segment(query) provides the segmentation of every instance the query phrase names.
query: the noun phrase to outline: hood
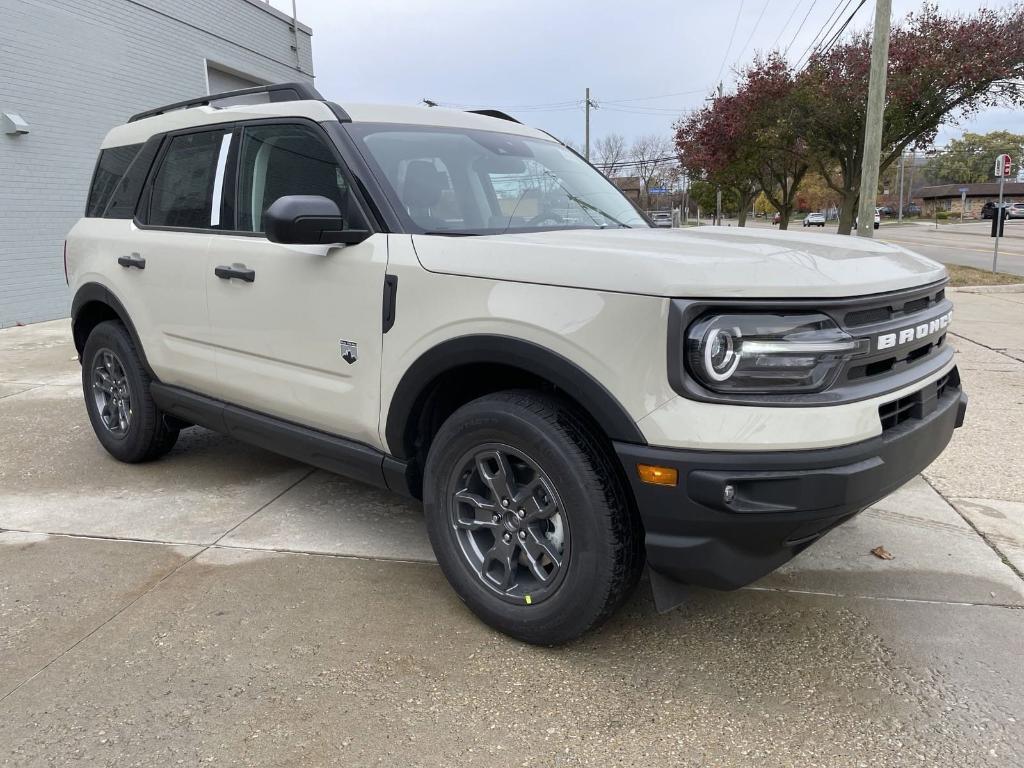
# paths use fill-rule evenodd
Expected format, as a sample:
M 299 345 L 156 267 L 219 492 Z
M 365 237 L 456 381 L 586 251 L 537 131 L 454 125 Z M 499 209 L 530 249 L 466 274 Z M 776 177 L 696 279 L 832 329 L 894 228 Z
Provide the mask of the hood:
M 684 298 L 777 298 L 784 297 L 831 298 L 873 294 L 920 286 L 945 278 L 944 266 L 896 245 L 877 240 L 835 235 L 710 226 L 684 229 L 651 229 L 575 230 L 463 237 L 413 235 L 413 243 L 421 265 L 429 271 L 501 280 L 564 286 L 614 292 Z

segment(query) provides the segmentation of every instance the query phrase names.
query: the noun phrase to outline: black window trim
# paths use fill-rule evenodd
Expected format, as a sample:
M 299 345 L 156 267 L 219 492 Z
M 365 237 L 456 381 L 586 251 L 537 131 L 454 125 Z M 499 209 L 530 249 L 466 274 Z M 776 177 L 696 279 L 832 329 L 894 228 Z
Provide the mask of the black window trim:
M 202 133 L 231 134 L 231 125 L 218 123 L 191 127 L 162 134 L 161 145 L 149 171 L 132 220 L 135 226 L 140 229 L 147 230 L 212 234 L 226 231 L 210 227 L 182 227 L 149 224 L 148 221 L 151 210 L 152 197 L 155 180 L 163 165 L 173 139 L 182 136 Z M 235 141 L 231 142 L 231 149 L 233 152 Z
M 145 181 L 133 219 L 134 225 L 142 230 L 149 230 L 227 236 L 241 236 L 266 239 L 265 233 L 238 229 L 238 216 L 236 204 L 240 180 L 239 159 L 242 132 L 247 126 L 300 124 L 310 127 L 321 137 L 339 165 L 351 195 L 350 201 L 354 202 L 368 229 L 372 232 L 390 231 L 379 223 L 377 207 L 367 204 L 367 191 L 346 161 L 346 153 L 339 151 L 337 134 L 327 129 L 338 122 L 323 123 L 303 117 L 273 117 L 192 126 L 162 134 L 162 143 Z M 172 139 L 178 136 L 204 132 L 227 133 L 232 135 L 225 172 L 222 199 L 222 222 L 226 213 L 233 217 L 231 228 L 196 227 L 178 227 L 144 223 L 141 215 L 143 211 L 148 212 L 155 178 L 163 162 Z

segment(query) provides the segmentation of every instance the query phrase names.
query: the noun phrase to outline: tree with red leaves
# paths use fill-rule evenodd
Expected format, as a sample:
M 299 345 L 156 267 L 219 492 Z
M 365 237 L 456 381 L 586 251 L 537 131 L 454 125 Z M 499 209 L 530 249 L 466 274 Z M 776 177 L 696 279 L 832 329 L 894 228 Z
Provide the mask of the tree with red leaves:
M 971 15 L 942 16 L 934 5 L 926 5 L 892 29 L 889 53 L 886 101 L 882 135 L 881 171 L 889 167 L 906 148 L 922 148 L 932 143 L 942 122 L 969 117 L 981 109 L 993 106 L 1024 107 L 1024 5 L 1018 3 L 1004 11 L 983 9 Z M 797 75 L 792 99 L 801 119 L 800 131 L 816 167 L 842 201 L 839 233 L 849 234 L 858 203 L 871 53 L 870 33 L 864 31 L 824 52 L 813 53 L 805 69 Z
M 735 192 L 740 201 L 740 226 L 744 226 L 746 211 L 760 189 L 780 213 L 780 228 L 786 228 L 795 203 L 797 189 L 810 164 L 803 139 L 799 134 L 800 119 L 792 96 L 795 84 L 792 73 L 781 56 L 776 54 L 757 60 L 743 72 L 735 94 L 719 97 L 710 105 L 676 125 L 676 144 L 681 163 L 692 175 Z

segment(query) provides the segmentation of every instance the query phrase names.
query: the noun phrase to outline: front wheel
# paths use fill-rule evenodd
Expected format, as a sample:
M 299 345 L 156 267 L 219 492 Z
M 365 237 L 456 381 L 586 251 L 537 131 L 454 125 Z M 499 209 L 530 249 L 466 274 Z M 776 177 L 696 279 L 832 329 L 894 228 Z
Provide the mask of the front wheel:
M 436 556 L 452 587 L 478 617 L 499 631 L 527 642 L 549 645 L 570 641 L 605 620 L 636 585 L 643 563 L 642 532 L 618 470 L 598 435 L 563 401 L 540 393 L 511 391 L 485 396 L 460 408 L 444 423 L 434 440 L 425 466 L 424 501 L 428 531 Z

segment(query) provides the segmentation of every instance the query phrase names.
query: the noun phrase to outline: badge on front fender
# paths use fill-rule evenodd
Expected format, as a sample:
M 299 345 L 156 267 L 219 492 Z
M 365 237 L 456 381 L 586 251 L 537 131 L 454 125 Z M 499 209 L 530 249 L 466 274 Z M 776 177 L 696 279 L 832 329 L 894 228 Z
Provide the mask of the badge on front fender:
M 352 341 L 340 340 L 339 343 L 341 356 L 347 363 L 352 364 L 358 359 L 357 343 Z

